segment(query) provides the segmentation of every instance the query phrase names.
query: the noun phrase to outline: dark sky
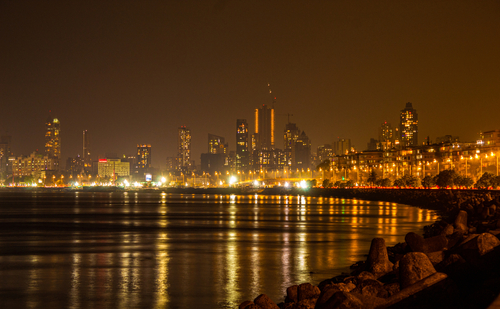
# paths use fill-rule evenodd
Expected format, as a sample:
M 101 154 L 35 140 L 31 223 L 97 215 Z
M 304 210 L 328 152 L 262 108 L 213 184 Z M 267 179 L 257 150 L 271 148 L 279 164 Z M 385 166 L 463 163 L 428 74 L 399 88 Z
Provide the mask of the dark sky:
M 358 150 L 364 150 L 370 137 L 377 137 L 377 129 L 384 120 L 396 125 L 400 110 L 410 101 L 419 113 L 420 143 L 427 136 L 459 135 L 462 141 L 475 141 L 480 130 L 500 129 L 500 1 L 178 1 L 0 1 L 0 133 L 12 135 L 14 152 L 22 155 L 43 147 L 44 125 L 50 110 L 62 123 L 62 155 L 64 159 L 82 153 L 82 129 L 91 132 L 93 154 L 118 153 L 134 153 L 137 143 L 152 143 L 154 166 L 163 165 L 166 157 L 176 155 L 177 128 L 184 124 L 192 130 L 193 158 L 199 165 L 201 152 L 206 152 L 208 133 L 225 136 L 231 150 L 235 150 L 235 127 L 237 118 L 247 118 L 253 130 L 253 109 L 272 102 L 267 82 L 275 95 L 277 147 L 282 148 L 282 132 L 289 112 L 293 121 L 311 138 L 314 149 L 339 137 L 351 138 Z

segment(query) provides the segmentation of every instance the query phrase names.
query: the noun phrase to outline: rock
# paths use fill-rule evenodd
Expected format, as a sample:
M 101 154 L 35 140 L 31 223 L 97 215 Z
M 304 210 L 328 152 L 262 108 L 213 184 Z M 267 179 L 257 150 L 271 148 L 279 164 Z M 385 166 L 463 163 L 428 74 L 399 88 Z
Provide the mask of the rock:
M 360 283 L 356 288 L 352 290 L 353 293 L 357 293 L 364 296 L 377 297 L 384 298 L 388 297 L 388 293 L 387 292 L 384 288 L 381 282 L 371 279 L 367 279 Z
M 403 289 L 428 276 L 436 272 L 436 271 L 429 259 L 424 253 L 418 252 L 412 252 L 405 255 L 399 262 L 400 285 L 401 289 Z
M 461 231 L 465 233 L 468 231 L 467 222 L 467 212 L 463 210 L 461 210 L 457 216 L 455 220 L 454 225 L 455 230 L 457 230 Z
M 303 283 L 298 286 L 297 291 L 297 300 L 299 301 L 307 299 L 318 298 L 321 292 L 318 287 L 311 285 L 313 284 L 307 283 Z
M 433 265 L 435 265 L 443 261 L 444 257 L 444 251 L 438 251 L 434 252 L 426 253 L 426 254 Z
M 367 279 L 372 279 L 376 280 L 377 279 L 374 274 L 370 273 L 372 272 L 362 271 L 357 277 L 358 280 L 356 281 L 360 282 Z
M 398 282 L 393 282 L 395 283 L 390 283 L 383 286 L 384 288 L 387 292 L 388 297 L 389 297 L 399 292 L 400 290 L 400 286 Z
M 443 273 L 435 273 L 426 277 L 403 289 L 386 299 L 386 301 L 383 306 L 383 308 L 390 308 L 394 307 L 399 308 L 403 308 L 408 307 L 404 305 L 396 306 L 394 305 L 404 301 L 408 302 L 409 301 L 411 302 L 415 299 L 411 297 L 425 290 L 429 293 L 436 295 L 442 293 L 443 287 L 437 285 L 447 279 L 447 275 Z M 432 297 L 424 296 L 424 303 L 430 303 L 433 301 Z M 425 308 L 430 307 L 435 308 L 440 308 L 443 306 L 437 306 L 437 307 L 435 303 L 434 306 L 418 307 L 419 308 Z M 436 290 L 432 291 L 429 287 L 436 286 Z
M 454 247 L 457 243 L 461 243 L 463 241 L 464 237 L 464 232 L 462 231 L 455 231 L 452 235 L 448 237 L 447 249 L 450 249 Z
M 239 306 L 238 308 L 241 309 L 252 309 L 248 307 L 251 305 L 255 305 L 254 302 L 250 301 L 247 300 L 247 301 L 242 302 Z
M 286 302 L 297 302 L 298 300 L 297 293 L 298 285 L 295 285 L 288 287 L 286 291 L 287 295 L 285 301 Z
M 371 243 L 371 244 L 367 261 L 367 270 L 375 275 L 375 277 L 379 277 L 391 271 L 393 266 L 393 265 L 389 260 L 387 249 L 385 244 L 385 240 L 382 238 L 374 238 Z
M 259 306 L 263 309 L 279 309 L 279 308 L 276 303 L 274 303 L 266 294 L 262 294 L 255 298 L 254 303 Z M 251 308 L 247 308 L 245 309 L 249 309 Z
M 364 305 L 361 300 L 350 293 L 339 291 L 332 295 L 326 302 L 319 306 L 317 304 L 316 309 L 327 309 L 334 308 L 351 309 L 355 309 L 364 308 Z
M 406 234 L 405 239 L 406 242 L 410 248 L 412 252 L 424 252 L 424 238 L 421 236 L 413 232 L 410 232 Z
M 318 298 L 312 298 L 308 299 L 302 300 L 295 304 L 296 305 L 292 308 L 295 309 L 314 309 L 316 305 L 317 299 Z
M 439 235 L 437 236 L 431 237 L 424 240 L 424 253 L 427 253 L 441 251 L 446 247 L 448 243 L 448 238 L 444 235 Z
M 449 236 L 453 234 L 454 230 L 454 229 L 453 225 L 449 224 L 443 229 L 442 234 L 442 235 Z
M 339 286 L 337 286 L 333 284 L 329 284 L 331 285 L 326 285 L 323 289 L 316 303 L 316 307 L 318 308 L 322 308 L 322 306 L 326 304 L 331 297 L 336 293 L 340 291 L 338 287 Z
M 493 250 L 496 246 L 500 245 L 500 240 L 496 237 L 493 235 L 489 233 L 483 233 L 477 237 L 477 244 L 479 255 L 481 256 L 489 252 L 493 251 Z
M 296 309 L 297 304 L 295 302 L 292 302 L 288 303 L 283 303 L 277 305 L 282 309 Z

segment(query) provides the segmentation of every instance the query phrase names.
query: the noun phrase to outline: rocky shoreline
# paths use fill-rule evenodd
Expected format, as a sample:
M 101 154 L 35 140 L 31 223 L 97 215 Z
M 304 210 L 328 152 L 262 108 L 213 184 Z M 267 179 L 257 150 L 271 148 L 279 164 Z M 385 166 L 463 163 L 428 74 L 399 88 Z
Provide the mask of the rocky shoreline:
M 423 235 L 411 232 L 406 235 L 405 242 L 387 248 L 383 238 L 373 238 L 367 259 L 351 266 L 350 274 L 342 274 L 323 281 L 317 286 L 307 283 L 288 287 L 283 302 L 276 304 L 265 294 L 258 295 L 253 301 L 248 300 L 239 305 L 238 309 L 313 309 L 348 308 L 488 308 L 500 292 L 500 191 L 459 190 L 405 190 L 383 189 L 313 189 L 305 194 L 315 196 L 328 196 L 386 201 L 407 204 L 437 210 L 441 216 L 440 220 L 425 228 Z

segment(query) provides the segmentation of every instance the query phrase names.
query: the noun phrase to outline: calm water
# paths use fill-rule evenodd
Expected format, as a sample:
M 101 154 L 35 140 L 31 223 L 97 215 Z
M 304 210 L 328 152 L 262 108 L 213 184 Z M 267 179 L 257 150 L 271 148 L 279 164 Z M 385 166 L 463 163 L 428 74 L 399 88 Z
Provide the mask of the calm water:
M 388 245 L 403 241 L 405 234 L 411 231 L 422 231 L 423 226 L 438 219 L 434 212 L 399 204 L 330 198 L 311 198 L 298 196 L 226 195 L 190 195 L 128 192 L 112 193 L 69 192 L 64 193 L 0 192 L 0 308 L 236 308 L 243 300 L 252 299 L 265 292 L 277 303 L 283 300 L 286 287 L 305 282 L 316 283 L 348 270 L 348 266 L 359 260 L 364 260 L 373 237 L 384 237 Z

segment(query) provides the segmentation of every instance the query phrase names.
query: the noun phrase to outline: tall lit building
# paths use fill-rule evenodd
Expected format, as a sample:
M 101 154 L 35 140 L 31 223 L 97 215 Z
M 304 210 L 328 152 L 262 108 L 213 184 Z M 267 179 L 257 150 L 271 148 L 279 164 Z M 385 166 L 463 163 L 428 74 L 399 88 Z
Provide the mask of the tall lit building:
M 291 150 L 293 147 L 299 136 L 300 132 L 300 131 L 295 123 L 288 123 L 285 125 L 284 138 L 284 149 L 287 150 Z
M 149 144 L 137 144 L 137 153 L 136 172 L 140 175 L 142 175 L 147 172 L 151 167 L 151 145 Z
M 212 134 L 208 134 L 208 153 L 213 154 L 226 154 L 227 152 L 228 145 L 229 144 L 225 143 L 225 138 L 223 137 Z
M 0 137 L 0 179 L 7 174 L 8 170 L 9 162 L 8 163 L 9 156 L 13 156 L 11 149 L 11 136 L 5 135 Z
M 412 102 L 407 102 L 405 109 L 402 110 L 400 116 L 400 144 L 402 147 L 413 146 L 418 146 L 418 115 L 416 110 L 412 106 Z
M 177 164 L 178 170 L 185 172 L 185 171 L 189 170 L 191 162 L 190 163 L 191 157 L 191 134 L 189 129 L 185 126 L 178 127 L 178 145 Z
M 236 126 L 236 170 L 247 170 L 249 163 L 249 146 L 248 129 L 248 125 L 246 119 L 237 119 Z
M 275 122 L 275 117 L 274 108 L 270 108 L 264 103 L 261 108 L 255 110 L 255 133 L 254 137 L 256 150 L 270 150 L 274 149 L 275 141 L 274 142 Z
M 59 162 L 61 155 L 61 146 L 60 127 L 60 123 L 57 118 L 53 118 L 49 116 L 46 122 L 45 143 L 45 152 L 48 157 L 52 159 L 53 166 L 49 169 L 55 170 L 59 170 Z
M 88 130 L 84 130 L 83 133 L 83 157 L 82 155 L 83 163 L 83 168 L 84 172 L 88 173 L 91 171 L 92 167 L 91 153 L 90 146 L 90 138 Z
M 383 150 L 387 150 L 392 148 L 394 147 L 395 137 L 395 132 L 392 127 L 391 124 L 386 121 L 379 127 L 378 138 L 379 136 L 379 149 Z

